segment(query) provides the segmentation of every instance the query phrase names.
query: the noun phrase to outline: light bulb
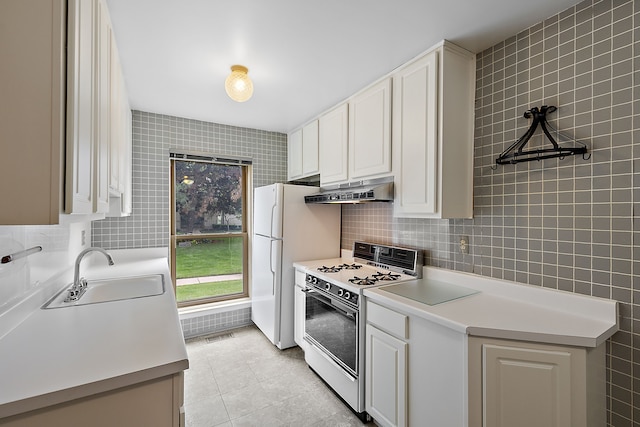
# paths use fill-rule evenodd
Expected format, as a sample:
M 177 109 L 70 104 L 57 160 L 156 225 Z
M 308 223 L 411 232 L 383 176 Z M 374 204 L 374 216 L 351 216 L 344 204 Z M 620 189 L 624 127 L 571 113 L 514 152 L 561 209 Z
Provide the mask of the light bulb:
M 231 68 L 231 73 L 227 78 L 225 82 L 225 88 L 226 92 L 231 99 L 238 102 L 244 102 L 251 98 L 253 91 L 253 85 L 251 80 L 248 76 L 248 70 L 246 67 L 239 65 L 233 65 Z

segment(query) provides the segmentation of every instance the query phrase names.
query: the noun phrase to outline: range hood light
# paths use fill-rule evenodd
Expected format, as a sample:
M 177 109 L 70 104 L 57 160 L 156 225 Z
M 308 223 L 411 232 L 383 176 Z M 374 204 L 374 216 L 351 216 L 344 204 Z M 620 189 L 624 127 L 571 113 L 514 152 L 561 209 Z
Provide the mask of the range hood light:
M 385 179 L 371 180 L 367 182 L 349 183 L 334 189 L 325 189 L 319 193 L 305 196 L 305 203 L 319 203 L 326 204 L 349 203 L 353 204 L 369 202 L 393 202 L 393 179 Z

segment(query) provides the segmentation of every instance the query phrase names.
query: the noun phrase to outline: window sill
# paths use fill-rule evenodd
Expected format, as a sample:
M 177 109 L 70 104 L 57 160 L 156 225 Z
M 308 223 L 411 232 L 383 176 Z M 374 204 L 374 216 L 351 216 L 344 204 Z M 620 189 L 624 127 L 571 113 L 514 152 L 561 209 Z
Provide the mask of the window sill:
M 237 299 L 229 301 L 224 301 L 194 306 L 179 308 L 178 311 L 180 320 L 189 319 L 214 314 L 238 310 L 251 307 L 251 298 L 245 298 Z

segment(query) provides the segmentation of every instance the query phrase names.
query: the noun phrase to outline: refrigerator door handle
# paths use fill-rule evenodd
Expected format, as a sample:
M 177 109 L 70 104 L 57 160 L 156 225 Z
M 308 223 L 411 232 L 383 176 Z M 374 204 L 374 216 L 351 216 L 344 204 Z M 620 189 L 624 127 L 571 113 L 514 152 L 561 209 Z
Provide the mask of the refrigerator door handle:
M 276 291 L 275 286 L 276 288 L 276 266 L 275 268 L 274 263 L 273 248 L 274 244 L 278 244 L 277 240 L 273 241 L 273 239 L 270 244 L 270 251 L 269 255 L 270 263 L 270 267 L 271 273 L 273 277 L 272 284 L 272 295 L 275 295 Z
M 274 203 L 271 208 L 271 212 L 270 231 L 270 236 L 273 237 L 274 237 L 274 220 L 276 217 L 275 212 L 278 207 L 277 201 L 276 203 L 274 200 Z

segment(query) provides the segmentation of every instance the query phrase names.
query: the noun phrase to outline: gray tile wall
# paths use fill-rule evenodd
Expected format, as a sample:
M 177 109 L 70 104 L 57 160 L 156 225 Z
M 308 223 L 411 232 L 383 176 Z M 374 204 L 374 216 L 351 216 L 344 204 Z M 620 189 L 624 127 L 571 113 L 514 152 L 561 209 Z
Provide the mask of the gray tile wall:
M 587 0 L 492 47 L 477 55 L 476 94 L 474 220 L 414 220 L 393 218 L 391 205 L 381 204 L 344 206 L 342 248 L 351 248 L 354 239 L 359 239 L 417 247 L 425 250 L 427 264 L 573 292 L 619 300 L 622 330 L 607 342 L 607 398 L 609 424 L 616 427 L 640 425 L 640 142 L 640 85 L 640 2 L 619 0 L 601 1 Z M 529 128 L 530 122 L 522 116 L 525 110 L 542 105 L 558 106 L 558 111 L 550 115 L 552 125 L 564 133 L 588 144 L 591 157 L 586 161 L 579 156 L 491 168 L 497 156 Z M 470 237 L 470 254 L 462 255 L 457 252 L 457 241 L 462 234 Z M 534 148 L 546 143 L 540 136 L 530 142 Z
M 236 127 L 138 111 L 133 111 L 133 178 L 132 182 L 133 204 L 131 216 L 122 218 L 109 218 L 93 222 L 92 233 L 92 244 L 107 249 L 116 249 L 154 247 L 169 247 L 170 174 L 169 149 L 252 158 L 253 182 L 255 187 L 286 181 L 287 173 L 286 134 Z M 180 320 L 186 337 L 213 333 L 250 324 L 250 308 L 227 312 L 216 313 Z
M 255 187 L 286 181 L 286 134 L 230 126 L 145 112 L 133 111 L 133 207 L 131 216 L 122 218 L 110 218 L 93 222 L 92 239 L 93 245 L 109 249 L 141 248 L 146 247 L 167 247 L 169 242 L 170 174 L 169 150 L 172 149 L 251 158 L 253 162 L 253 182 Z
M 253 324 L 251 320 L 251 307 L 227 312 L 215 313 L 197 317 L 184 319 L 180 320 L 185 338 L 189 338 L 223 331 Z

